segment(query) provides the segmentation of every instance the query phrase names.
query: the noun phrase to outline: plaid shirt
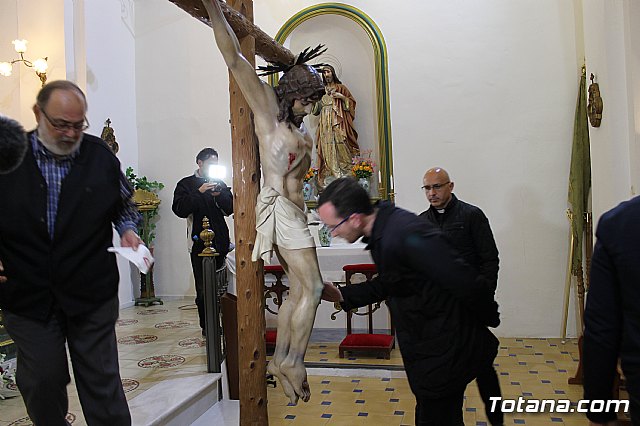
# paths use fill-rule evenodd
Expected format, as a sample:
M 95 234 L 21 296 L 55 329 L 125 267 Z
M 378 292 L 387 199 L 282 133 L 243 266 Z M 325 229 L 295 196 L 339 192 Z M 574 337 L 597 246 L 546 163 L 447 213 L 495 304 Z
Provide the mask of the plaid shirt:
M 48 231 L 51 238 L 53 238 L 59 198 L 60 193 L 63 181 L 69 172 L 79 154 L 79 149 L 67 156 L 56 156 L 46 149 L 42 143 L 37 137 L 37 132 L 33 132 L 31 140 L 32 147 L 37 164 L 47 184 L 47 213 Z M 120 172 L 120 185 L 121 205 L 118 212 L 118 217 L 113 223 L 120 236 L 128 230 L 137 230 L 137 224 L 141 221 L 141 216 L 132 200 L 132 190 L 124 175 Z

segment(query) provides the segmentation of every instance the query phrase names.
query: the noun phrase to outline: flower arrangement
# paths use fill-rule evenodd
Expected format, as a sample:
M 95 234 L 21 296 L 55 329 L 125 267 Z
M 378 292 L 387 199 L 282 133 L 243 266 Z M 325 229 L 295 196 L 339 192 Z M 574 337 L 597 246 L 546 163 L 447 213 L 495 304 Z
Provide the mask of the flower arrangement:
M 369 178 L 373 173 L 376 166 L 375 162 L 370 158 L 370 151 L 367 157 L 360 156 L 356 156 L 352 158 L 352 166 L 351 171 L 354 176 L 359 179 L 362 178 Z
M 303 178 L 304 183 L 305 182 L 309 182 L 312 179 L 317 175 L 318 169 L 314 167 L 310 167 Z

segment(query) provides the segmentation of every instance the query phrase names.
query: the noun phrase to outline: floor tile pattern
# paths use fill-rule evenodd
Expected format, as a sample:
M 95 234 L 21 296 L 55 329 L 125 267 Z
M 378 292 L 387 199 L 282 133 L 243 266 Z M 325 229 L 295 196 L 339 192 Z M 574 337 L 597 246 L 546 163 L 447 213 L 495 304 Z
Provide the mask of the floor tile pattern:
M 415 402 L 405 378 L 387 377 L 335 377 L 328 373 L 339 367 L 359 368 L 376 365 L 382 368 L 399 370 L 402 363 L 398 349 L 393 350 L 390 360 L 354 353 L 340 360 L 337 347 L 345 331 L 331 331 L 315 330 L 310 343 L 306 359 L 309 366 L 326 367 L 327 375 L 309 375 L 312 397 L 309 402 L 291 406 L 279 387 L 268 389 L 269 425 L 373 425 L 396 426 L 413 424 Z M 116 328 L 120 361 L 120 368 L 127 399 L 131 399 L 163 380 L 204 374 L 206 370 L 206 358 L 195 307 L 190 300 L 166 301 L 163 306 L 123 308 Z M 574 403 L 582 396 L 582 387 L 567 384 L 567 380 L 576 373 L 578 354 L 577 343 L 574 339 L 563 343 L 558 339 L 502 338 L 495 364 L 501 383 L 504 399 L 566 399 Z M 543 425 L 583 425 L 588 424 L 581 413 L 513 413 L 505 414 L 506 424 Z M 464 414 L 465 424 L 478 426 L 487 425 L 484 408 L 476 387 L 472 382 L 465 393 Z M 0 401 L 0 426 L 31 425 L 20 397 Z M 73 381 L 69 388 L 69 421 L 75 426 L 85 424 Z

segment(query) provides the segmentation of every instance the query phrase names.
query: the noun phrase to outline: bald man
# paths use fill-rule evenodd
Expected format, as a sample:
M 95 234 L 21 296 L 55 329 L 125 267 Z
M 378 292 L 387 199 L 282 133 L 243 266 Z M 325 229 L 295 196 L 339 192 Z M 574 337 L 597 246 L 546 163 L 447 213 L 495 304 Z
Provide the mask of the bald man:
M 423 178 L 423 186 L 430 208 L 420 214 L 420 217 L 441 230 L 449 239 L 451 243 L 465 261 L 476 269 L 486 282 L 488 287 L 496 290 L 499 264 L 498 251 L 488 220 L 480 208 L 464 202 L 458 199 L 453 192 L 454 184 L 446 170 L 440 167 L 436 167 L 428 169 Z M 485 406 L 485 411 L 492 426 L 503 425 L 503 412 L 490 412 L 491 403 L 489 397 L 500 397 L 501 393 L 498 378 L 494 366 L 490 366 L 478 374 L 476 381 Z

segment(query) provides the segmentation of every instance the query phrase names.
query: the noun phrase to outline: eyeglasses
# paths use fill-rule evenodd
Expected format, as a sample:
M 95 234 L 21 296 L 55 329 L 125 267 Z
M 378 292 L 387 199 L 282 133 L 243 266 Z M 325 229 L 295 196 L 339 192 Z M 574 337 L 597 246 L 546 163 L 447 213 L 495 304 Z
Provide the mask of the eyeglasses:
M 72 123 L 64 121 L 60 121 L 51 119 L 45 111 L 44 108 L 40 108 L 40 110 L 51 125 L 53 127 L 60 132 L 65 132 L 71 129 L 75 131 L 83 131 L 89 128 L 89 123 L 85 116 L 84 120 L 82 122 Z
M 351 213 L 350 215 L 341 220 L 339 223 L 334 226 L 330 227 L 329 226 L 329 231 L 332 232 L 333 232 L 340 226 L 348 220 L 349 220 L 352 215 Z
M 447 185 L 450 184 L 450 181 L 447 181 L 447 182 L 439 184 L 429 185 L 425 185 L 420 188 L 424 190 L 427 192 L 433 189 L 433 190 L 438 191 L 440 190 Z

